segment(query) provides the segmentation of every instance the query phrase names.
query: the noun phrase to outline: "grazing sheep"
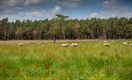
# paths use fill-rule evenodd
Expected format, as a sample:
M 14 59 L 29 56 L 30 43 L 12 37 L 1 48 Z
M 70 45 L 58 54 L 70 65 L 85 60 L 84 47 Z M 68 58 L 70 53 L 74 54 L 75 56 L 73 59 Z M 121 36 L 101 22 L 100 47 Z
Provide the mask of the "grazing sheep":
M 109 42 L 105 40 L 104 43 L 105 43 Z
M 121 43 L 124 45 L 128 45 L 128 43 L 126 42 Z
M 68 47 L 69 45 L 69 43 L 64 43 L 60 45 L 63 47 Z
M 73 47 L 77 47 L 78 45 L 78 43 L 71 43 L 71 45 L 69 46 Z
M 128 45 L 130 46 L 131 47 L 132 47 L 132 43 Z
M 21 46 L 25 45 L 22 43 L 17 44 L 20 46 Z
M 114 43 L 113 39 L 111 42 Z
M 110 43 L 104 43 L 104 46 L 110 47 Z

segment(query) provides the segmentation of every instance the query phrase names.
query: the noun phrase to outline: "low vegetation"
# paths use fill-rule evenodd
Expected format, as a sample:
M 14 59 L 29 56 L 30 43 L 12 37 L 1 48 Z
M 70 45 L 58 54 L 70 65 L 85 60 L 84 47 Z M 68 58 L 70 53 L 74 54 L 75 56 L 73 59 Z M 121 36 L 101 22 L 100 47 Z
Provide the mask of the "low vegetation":
M 107 41 L 111 43 L 109 47 L 105 46 L 103 41 L 89 41 L 85 42 L 78 42 L 79 45 L 76 47 L 63 47 L 60 45 L 65 43 L 41 43 L 43 44 L 32 43 L 22 44 L 22 46 L 18 44 L 0 44 L 0 80 L 132 80 L 132 47 L 128 45 L 124 45 L 121 43 L 124 41 L 111 41 L 113 42 Z M 128 44 L 132 44 L 132 41 L 128 41 Z

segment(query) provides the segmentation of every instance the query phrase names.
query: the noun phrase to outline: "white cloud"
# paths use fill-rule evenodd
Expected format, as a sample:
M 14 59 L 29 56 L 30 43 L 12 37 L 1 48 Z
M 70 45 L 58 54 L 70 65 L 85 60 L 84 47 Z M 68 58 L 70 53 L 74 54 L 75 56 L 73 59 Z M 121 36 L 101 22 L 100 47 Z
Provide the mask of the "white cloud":
M 33 4 L 37 4 L 42 2 L 42 0 L 26 0 L 24 4 L 24 5 Z
M 97 16 L 97 18 L 102 16 L 98 13 L 97 12 L 93 12 L 95 13 L 91 13 L 91 14 L 87 16 L 90 18 L 96 18 Z
M 57 6 L 54 7 L 54 8 L 50 10 L 50 11 L 54 13 L 54 14 L 60 11 L 61 9 L 61 7 Z
M 102 7 L 106 9 L 113 10 L 114 10 L 118 9 L 122 7 L 122 5 L 120 5 L 118 0 L 107 0 L 103 2 L 102 3 Z
M 109 11 L 95 12 L 92 13 L 87 16 L 86 18 L 99 18 L 106 19 L 112 17 L 116 17 L 121 18 L 122 17 L 131 18 L 132 16 L 132 10 L 128 9 L 121 9 L 113 12 Z
M 99 18 L 104 19 L 107 18 L 105 19 L 112 17 L 116 17 L 116 14 L 115 13 L 111 13 L 106 11 L 104 12 L 94 12 L 88 15 L 86 18 Z
M 118 18 L 124 17 L 128 18 L 132 17 L 132 9 L 130 9 L 124 6 L 119 5 L 119 4 L 118 0 L 107 0 L 103 2 L 102 3 L 103 8 L 105 8 L 105 10 L 98 12 L 94 12 L 88 15 L 87 18 L 105 18 L 116 17 L 120 17 Z
M 103 7 L 109 7 L 110 3 L 109 1 L 104 1 L 102 4 Z
M 61 1 L 55 1 L 61 6 L 67 8 L 75 8 L 81 5 L 83 1 L 84 0 L 65 0 Z
M 33 5 L 37 7 L 39 3 L 40 4 L 46 4 L 52 1 L 53 0 L 0 0 L 0 10 L 4 10 L 13 9 L 17 7 L 33 7 Z
M 50 19 L 55 17 L 55 15 L 61 13 L 61 7 L 57 6 L 55 6 L 55 7 L 49 10 L 40 10 L 38 11 L 34 10 L 36 11 L 23 12 L 19 12 L 16 14 L 12 14 L 8 13 L 0 15 L 0 19 L 2 19 L 6 17 L 8 17 L 10 21 L 19 20 L 29 19 L 36 20 L 49 18 Z

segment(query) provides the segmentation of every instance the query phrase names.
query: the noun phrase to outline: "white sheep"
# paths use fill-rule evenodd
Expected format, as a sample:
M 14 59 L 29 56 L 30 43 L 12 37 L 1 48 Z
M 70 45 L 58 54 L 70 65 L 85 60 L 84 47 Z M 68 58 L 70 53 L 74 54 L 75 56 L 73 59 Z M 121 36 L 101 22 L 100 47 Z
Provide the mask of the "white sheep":
M 69 45 L 69 43 L 64 43 L 60 45 L 63 47 L 68 47 Z
M 106 42 L 108 43 L 104 43 L 104 46 L 110 47 L 110 43 Z
M 105 43 L 109 42 L 105 40 L 104 43 Z
M 124 45 L 128 45 L 128 43 L 126 42 L 121 43 Z
M 21 46 L 25 45 L 22 43 L 17 44 L 20 46 Z
M 130 46 L 131 47 L 132 47 L 132 43 L 128 45 Z
M 77 47 L 78 45 L 78 43 L 71 43 L 71 45 L 69 46 L 73 47 Z
M 114 43 L 113 39 L 111 42 Z

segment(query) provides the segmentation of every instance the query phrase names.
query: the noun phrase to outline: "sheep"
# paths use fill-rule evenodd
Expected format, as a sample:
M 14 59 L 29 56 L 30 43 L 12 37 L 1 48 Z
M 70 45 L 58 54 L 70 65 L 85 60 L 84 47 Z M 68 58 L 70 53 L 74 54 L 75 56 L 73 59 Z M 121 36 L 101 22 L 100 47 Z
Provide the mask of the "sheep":
M 64 43 L 60 45 L 63 47 L 68 47 L 69 45 L 69 43 Z
M 20 46 L 21 46 L 25 45 L 22 43 L 17 44 Z
M 109 42 L 105 40 L 104 43 L 105 43 Z
M 104 42 L 104 46 L 110 47 L 110 43 L 109 42 L 105 40 Z
M 71 45 L 69 46 L 73 47 L 77 47 L 78 45 L 78 43 L 71 43 Z
M 111 42 L 114 43 L 113 39 Z
M 124 45 L 128 45 L 128 43 L 126 42 L 121 43 Z
M 110 43 L 104 43 L 104 46 L 110 47 Z
M 128 45 L 130 46 L 131 47 L 132 47 L 132 43 Z

